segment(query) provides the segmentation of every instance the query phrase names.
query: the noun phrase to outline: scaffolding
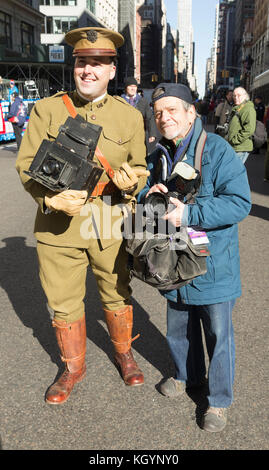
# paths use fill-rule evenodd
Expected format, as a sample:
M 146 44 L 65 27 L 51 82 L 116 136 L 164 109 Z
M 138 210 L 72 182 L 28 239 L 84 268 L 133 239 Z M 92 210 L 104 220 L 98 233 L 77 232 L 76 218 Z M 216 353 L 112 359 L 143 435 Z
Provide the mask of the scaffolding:
M 19 64 L 10 63 L 2 64 L 0 62 L 0 75 L 6 80 L 14 79 L 17 84 L 29 82 L 26 88 L 23 84 L 24 89 L 19 89 L 20 94 L 24 95 L 28 94 L 40 98 L 50 96 L 55 93 L 62 90 L 69 91 L 73 89 L 74 85 L 72 69 L 72 66 L 64 64 L 52 64 L 48 63 L 44 64 L 37 63 Z

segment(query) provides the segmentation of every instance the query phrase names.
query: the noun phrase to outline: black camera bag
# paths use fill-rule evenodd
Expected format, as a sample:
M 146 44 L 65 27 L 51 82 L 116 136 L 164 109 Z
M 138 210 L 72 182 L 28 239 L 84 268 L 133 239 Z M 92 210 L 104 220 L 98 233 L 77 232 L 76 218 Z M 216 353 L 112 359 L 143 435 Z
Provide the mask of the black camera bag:
M 126 250 L 129 254 L 129 266 L 131 277 L 135 277 L 148 284 L 160 290 L 173 290 L 187 284 L 196 277 L 205 274 L 207 270 L 206 259 L 210 254 L 206 244 L 194 245 L 189 236 L 186 228 L 182 227 L 179 232 L 171 234 L 151 234 L 147 231 L 142 229 L 140 233 L 135 232 L 127 233 L 126 240 Z M 201 172 L 201 161 L 206 138 L 206 133 L 203 129 L 196 146 L 195 159 L 195 168 Z
M 188 283 L 197 276 L 205 274 L 207 270 L 206 263 L 206 257 L 210 254 L 206 245 L 199 245 L 195 246 L 187 234 L 183 235 L 180 232 L 163 238 L 158 234 L 148 239 L 144 231 L 144 239 L 133 238 L 126 241 L 127 245 L 126 250 L 131 256 L 129 260 L 129 266 L 131 275 L 160 290 L 170 290 L 178 288 Z

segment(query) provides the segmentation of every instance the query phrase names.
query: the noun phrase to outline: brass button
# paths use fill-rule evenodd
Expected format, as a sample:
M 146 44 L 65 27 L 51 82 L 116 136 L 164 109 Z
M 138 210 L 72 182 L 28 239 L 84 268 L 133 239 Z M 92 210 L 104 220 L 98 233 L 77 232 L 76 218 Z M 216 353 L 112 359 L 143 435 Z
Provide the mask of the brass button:
M 122 143 L 122 139 L 121 138 L 118 140 L 118 144 L 121 144 Z
M 91 117 L 92 120 L 95 120 L 96 119 L 96 115 L 93 114 Z

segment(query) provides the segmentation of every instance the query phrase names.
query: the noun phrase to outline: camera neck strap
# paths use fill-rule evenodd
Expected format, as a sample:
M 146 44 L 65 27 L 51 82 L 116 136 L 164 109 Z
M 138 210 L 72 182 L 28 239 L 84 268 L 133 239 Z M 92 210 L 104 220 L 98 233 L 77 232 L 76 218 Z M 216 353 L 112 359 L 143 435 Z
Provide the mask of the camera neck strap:
M 98 160 L 105 170 L 107 175 L 110 179 L 112 179 L 114 175 L 114 171 L 100 150 L 97 145 L 95 152 L 95 155 Z M 67 94 L 63 94 L 62 97 L 64 103 L 71 117 L 75 118 L 78 114 L 71 100 Z
M 202 157 L 206 141 L 207 137 L 207 134 L 205 130 L 203 128 L 198 139 L 197 144 L 196 142 L 195 155 L 194 168 L 200 172 L 200 176 L 202 173 Z

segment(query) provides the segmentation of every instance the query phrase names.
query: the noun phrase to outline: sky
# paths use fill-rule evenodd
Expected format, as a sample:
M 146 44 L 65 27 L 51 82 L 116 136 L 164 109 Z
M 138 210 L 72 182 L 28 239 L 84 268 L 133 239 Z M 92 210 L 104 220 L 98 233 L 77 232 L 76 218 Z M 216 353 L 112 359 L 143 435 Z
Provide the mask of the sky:
M 197 84 L 198 92 L 201 99 L 204 95 L 205 87 L 205 83 L 206 61 L 210 56 L 213 43 L 215 24 L 215 8 L 219 0 L 192 0 L 192 22 L 195 46 L 195 62 L 197 74 Z M 167 19 L 172 29 L 177 29 L 177 0 L 164 0 L 167 12 Z

